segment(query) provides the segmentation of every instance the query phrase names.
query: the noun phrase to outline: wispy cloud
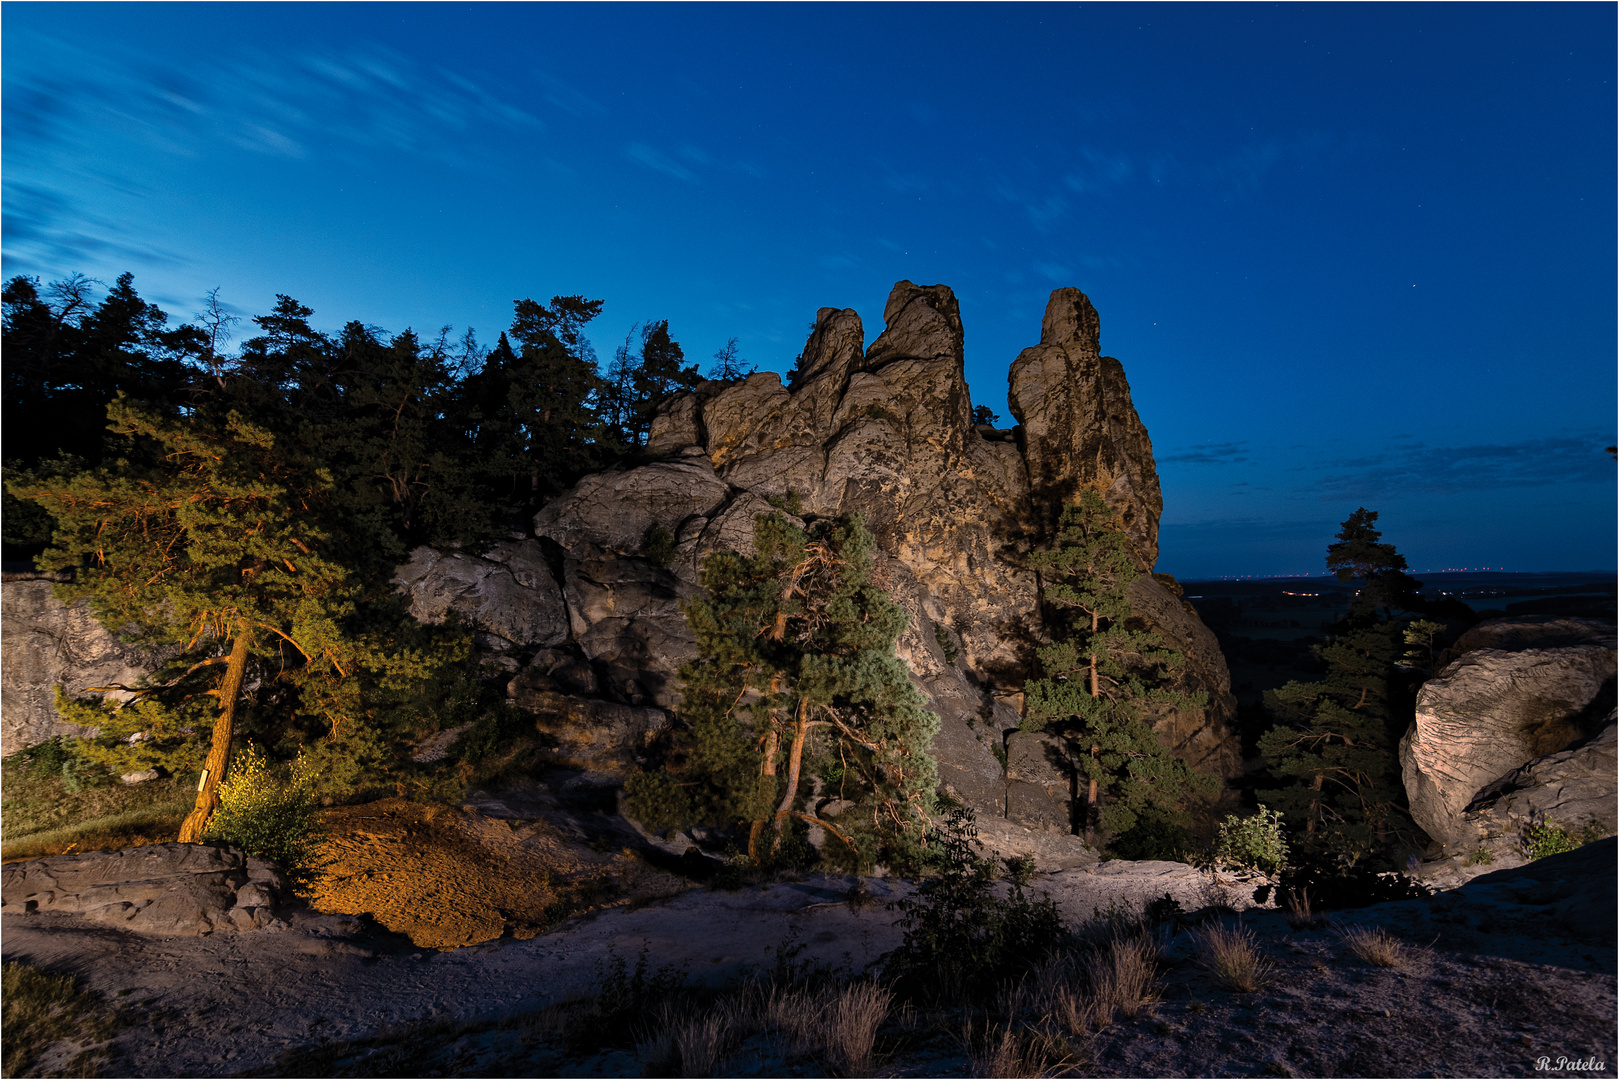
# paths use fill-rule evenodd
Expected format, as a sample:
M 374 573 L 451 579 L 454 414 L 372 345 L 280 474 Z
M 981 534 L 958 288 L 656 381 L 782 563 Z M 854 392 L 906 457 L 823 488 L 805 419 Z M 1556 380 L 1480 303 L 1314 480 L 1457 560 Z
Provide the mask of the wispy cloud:
M 1223 443 L 1195 445 L 1183 450 L 1157 458 L 1159 465 L 1174 463 L 1183 464 L 1199 464 L 1224 465 L 1250 462 L 1248 443 L 1244 441 Z
M 1449 447 L 1426 446 L 1421 443 L 1393 448 L 1385 452 L 1316 465 L 1326 471 L 1310 484 L 1322 500 L 1367 499 L 1393 494 L 1439 494 L 1513 487 L 1589 483 L 1613 483 L 1615 467 L 1603 448 L 1613 442 L 1612 437 L 1593 433 L 1539 438 L 1510 443 Z
M 393 51 L 375 45 L 285 57 L 245 49 L 223 59 L 202 60 L 185 70 L 154 69 L 134 55 L 121 63 L 104 54 L 90 55 L 70 43 L 31 34 L 28 46 L 51 57 L 47 69 L 77 73 L 70 85 L 42 75 L 7 74 L 5 123 L 9 150 L 29 150 L 72 135 L 84 140 L 104 140 L 108 135 L 145 140 L 177 153 L 195 154 L 212 141 L 221 140 L 258 153 L 281 156 L 396 150 L 464 164 L 469 156 L 467 131 L 491 126 L 508 134 L 543 132 L 542 120 L 471 78 L 441 67 L 427 68 Z
M 699 183 L 699 178 L 694 172 L 670 157 L 644 143 L 637 142 L 627 145 L 624 149 L 624 156 L 632 162 L 665 175 L 690 183 Z
M 122 238 L 128 233 L 112 221 L 95 216 L 52 190 L 7 178 L 5 185 L 5 213 L 0 229 L 4 274 L 59 274 L 62 267 L 87 266 L 110 256 L 134 266 L 179 266 L 188 260 L 159 246 L 131 243 Z

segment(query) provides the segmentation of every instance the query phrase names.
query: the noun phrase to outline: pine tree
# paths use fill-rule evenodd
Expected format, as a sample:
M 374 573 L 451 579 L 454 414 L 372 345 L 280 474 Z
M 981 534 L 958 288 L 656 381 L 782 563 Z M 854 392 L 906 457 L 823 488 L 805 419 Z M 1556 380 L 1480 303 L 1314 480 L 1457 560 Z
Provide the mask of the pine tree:
M 774 513 L 756 520 L 754 556 L 721 552 L 706 558 L 701 579 L 708 593 L 686 603 L 685 612 L 697 639 L 699 658 L 683 668 L 682 732 L 664 769 L 634 777 L 628 785 L 632 812 L 649 827 L 745 826 L 753 862 L 765 864 L 778 854 L 789 819 L 820 826 L 836 840 L 827 849 L 834 861 L 857 866 L 914 859 L 933 807 L 936 768 L 927 748 L 938 725 L 893 649 L 907 619 L 875 580 L 874 540 L 858 518 L 816 522 L 802 530 Z M 825 799 L 838 799 L 845 809 L 832 820 L 824 817 L 810 799 L 817 787 Z
M 336 556 L 342 516 L 332 514 L 332 474 L 278 447 L 274 435 L 235 412 L 174 418 L 119 397 L 107 409 L 110 426 L 130 455 L 102 468 L 7 487 L 17 497 L 44 505 L 56 521 L 54 543 L 38 560 L 43 569 L 71 571 L 73 582 L 57 586 L 64 602 L 86 597 L 102 623 L 174 654 L 166 669 L 142 686 L 96 688 L 130 693 L 134 700 L 97 709 L 64 701 L 71 715 L 101 726 L 108 754 L 156 755 L 169 767 L 195 767 L 199 740 L 209 738 L 195 806 L 181 829 L 181 841 L 198 840 L 217 804 L 252 657 L 260 658 L 261 681 L 291 689 L 303 713 L 319 717 L 330 730 L 326 743 L 353 770 L 372 766 L 361 755 L 374 751 L 373 690 L 385 693 L 430 680 L 439 668 L 464 654 L 465 642 L 406 630 L 364 609 L 366 583 Z M 138 732 L 146 737 L 131 745 L 115 739 Z
M 1085 832 L 1091 837 L 1098 826 L 1114 834 L 1126 833 L 1140 822 L 1178 822 L 1188 799 L 1213 793 L 1218 782 L 1195 771 L 1171 753 L 1152 730 L 1149 717 L 1153 709 L 1202 707 L 1207 697 L 1183 695 L 1166 688 L 1183 662 L 1182 654 L 1163 648 L 1160 635 L 1128 626 L 1134 613 L 1126 589 L 1139 574 L 1126 532 L 1097 489 L 1086 487 L 1064 507 L 1054 548 L 1031 556 L 1030 564 L 1040 572 L 1042 597 L 1055 641 L 1037 652 L 1039 677 L 1025 682 L 1026 706 L 1022 731 L 1051 730 L 1068 741 L 1086 790 Z
M 1282 811 L 1294 828 L 1302 827 L 1306 846 L 1352 863 L 1411 833 L 1395 745 L 1409 704 L 1398 668 L 1405 645 L 1405 624 L 1392 618 L 1392 609 L 1418 607 L 1417 583 L 1405 573 L 1406 561 L 1374 528 L 1378 513 L 1361 508 L 1350 515 L 1327 552 L 1327 565 L 1343 580 L 1362 584 L 1335 636 L 1315 650 L 1327 668 L 1324 680 L 1307 683 L 1293 682 L 1265 694 L 1265 705 L 1276 724 L 1257 744 L 1273 776 L 1294 781 L 1290 786 L 1256 792 L 1262 801 Z

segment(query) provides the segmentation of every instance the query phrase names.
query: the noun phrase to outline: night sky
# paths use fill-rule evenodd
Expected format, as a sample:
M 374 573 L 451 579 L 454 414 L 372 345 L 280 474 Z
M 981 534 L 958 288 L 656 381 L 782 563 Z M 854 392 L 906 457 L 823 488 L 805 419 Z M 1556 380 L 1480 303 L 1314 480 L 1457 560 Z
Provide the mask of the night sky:
M 1319 572 L 1337 523 L 1364 504 L 1415 568 L 1614 569 L 1616 356 L 1615 5 L 1100 6 L 1076 5 L 66 5 L 10 2 L 3 7 L 4 273 L 56 278 L 78 271 L 107 282 L 129 269 L 140 292 L 184 320 L 212 287 L 243 317 L 266 312 L 282 292 L 311 305 L 323 330 L 355 319 L 391 330 L 473 326 L 487 344 L 509 323 L 513 299 L 577 293 L 607 301 L 592 337 L 604 362 L 636 321 L 667 318 L 690 358 L 705 362 L 733 335 L 746 362 L 785 372 L 819 306 L 855 307 L 874 339 L 893 282 L 948 283 L 961 301 L 972 397 L 1006 417 L 1006 367 L 1037 335 L 1049 290 L 1076 284 L 1101 312 L 1103 351 L 1121 358 L 1155 447 L 1165 496 L 1160 569 L 1182 577 Z

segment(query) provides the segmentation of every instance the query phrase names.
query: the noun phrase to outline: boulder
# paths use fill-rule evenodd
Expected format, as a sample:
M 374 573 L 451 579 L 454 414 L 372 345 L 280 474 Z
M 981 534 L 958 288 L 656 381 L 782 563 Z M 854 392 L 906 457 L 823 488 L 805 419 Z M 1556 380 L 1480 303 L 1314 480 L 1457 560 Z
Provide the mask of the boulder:
M 1619 794 L 1619 744 L 1616 740 L 1616 714 L 1610 710 L 1607 726 L 1597 735 L 1567 750 L 1539 757 L 1514 770 L 1482 789 L 1467 806 L 1457 830 L 1467 842 L 1469 829 L 1478 841 L 1506 838 L 1519 843 L 1532 824 L 1552 822 L 1575 834 L 1595 822 L 1609 835 L 1619 830 L 1616 798 Z
M 71 696 L 79 696 L 89 687 L 117 685 L 133 686 L 156 667 L 160 658 L 121 642 L 94 617 L 84 600 L 66 605 L 55 597 L 51 579 L 8 574 L 0 589 L 0 624 L 5 662 L 0 667 L 0 755 L 10 755 L 60 735 L 80 736 L 94 732 L 61 719 L 55 708 L 55 687 L 62 684 Z M 128 693 L 111 691 L 113 698 L 127 699 Z
M 151 935 L 200 936 L 213 932 L 261 929 L 274 924 L 276 905 L 285 894 L 286 882 L 277 867 L 258 859 L 247 860 L 237 850 L 218 843 L 190 844 L 166 843 L 116 851 L 61 855 L 6 865 L 0 872 L 0 909 L 9 914 L 31 914 L 44 911 L 77 914 L 95 922 Z
M 1465 820 L 1468 809 L 1492 785 L 1533 761 L 1567 750 L 1598 732 L 1613 706 L 1616 652 L 1613 627 L 1581 620 L 1496 620 L 1468 632 L 1457 646 L 1478 643 L 1445 666 L 1419 693 L 1414 722 L 1398 746 L 1412 818 L 1440 845 L 1476 842 L 1480 824 Z
M 613 554 L 642 555 L 652 528 L 661 526 L 674 538 L 688 519 L 709 514 L 726 500 L 729 492 L 699 448 L 693 455 L 658 462 L 625 471 L 610 471 L 585 477 L 575 487 L 541 509 L 534 518 L 535 535 L 550 538 L 576 557 Z
M 410 560 L 396 572 L 395 583 L 409 597 L 411 614 L 424 623 L 441 623 L 452 610 L 466 626 L 495 637 L 501 643 L 523 646 L 560 644 L 568 638 L 569 628 L 563 597 L 539 541 L 530 539 L 497 543 L 481 557 L 457 551 L 441 552 L 425 545 L 412 551 Z

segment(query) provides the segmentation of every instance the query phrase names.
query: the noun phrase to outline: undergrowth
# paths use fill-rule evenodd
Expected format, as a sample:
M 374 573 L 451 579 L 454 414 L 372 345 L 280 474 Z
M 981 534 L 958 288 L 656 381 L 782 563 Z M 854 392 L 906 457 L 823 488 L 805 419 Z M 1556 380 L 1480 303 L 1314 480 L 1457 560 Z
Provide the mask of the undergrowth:
M 55 1044 L 69 1040 L 71 1057 L 46 1075 L 73 1076 L 97 1076 L 107 1057 L 104 1045 L 124 1023 L 123 1019 L 103 1006 L 96 996 L 76 986 L 72 976 L 51 974 L 20 963 L 6 962 L 0 970 L 0 1025 L 4 1029 L 3 1072 L 7 1078 L 41 1074 L 33 1071 Z

